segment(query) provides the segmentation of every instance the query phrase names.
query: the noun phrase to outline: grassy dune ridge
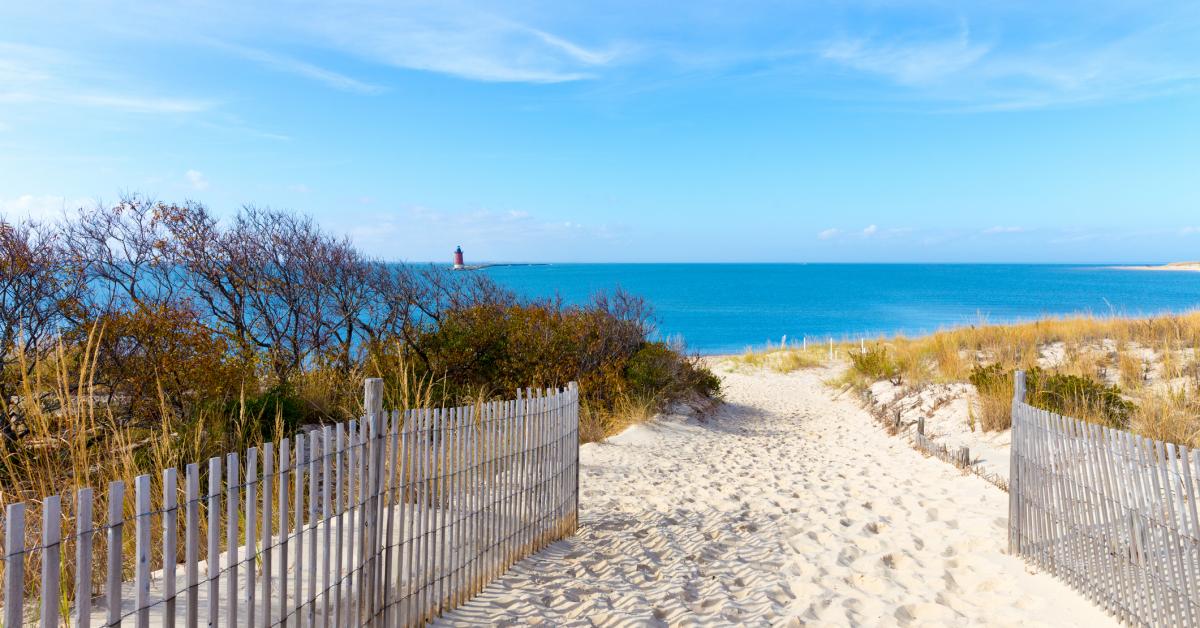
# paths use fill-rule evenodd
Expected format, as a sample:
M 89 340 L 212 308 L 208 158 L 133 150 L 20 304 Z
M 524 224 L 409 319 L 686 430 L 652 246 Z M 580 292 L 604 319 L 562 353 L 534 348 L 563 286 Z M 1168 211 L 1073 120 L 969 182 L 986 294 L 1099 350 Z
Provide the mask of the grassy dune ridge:
M 851 366 L 836 383 L 862 389 L 884 379 L 913 389 L 938 384 L 970 383 L 975 389 L 970 418 L 985 430 L 1002 430 L 1010 427 L 1011 372 L 1021 368 L 1036 375 L 1030 398 L 1034 404 L 1086 420 L 1126 428 L 1148 437 L 1194 446 L 1200 444 L 1200 311 L 1142 318 L 1109 317 L 1085 315 L 1050 318 L 1024 323 L 1001 325 L 984 323 L 945 330 L 927 336 L 879 338 L 868 342 L 864 353 L 857 343 L 839 343 L 835 348 L 839 356 L 850 356 Z M 828 347 L 779 346 L 731 357 L 733 364 L 766 367 L 785 372 L 826 362 Z

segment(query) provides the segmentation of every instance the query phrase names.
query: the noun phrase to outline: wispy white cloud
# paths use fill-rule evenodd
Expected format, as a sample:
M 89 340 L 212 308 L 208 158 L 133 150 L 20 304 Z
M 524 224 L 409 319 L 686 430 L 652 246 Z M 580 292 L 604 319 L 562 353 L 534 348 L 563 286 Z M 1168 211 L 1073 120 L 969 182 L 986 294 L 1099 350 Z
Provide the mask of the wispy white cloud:
M 553 83 L 593 78 L 595 70 L 611 63 L 622 54 L 622 46 L 590 47 L 562 36 L 496 13 L 488 8 L 468 3 L 429 3 L 398 8 L 392 2 L 360 2 L 349 8 L 340 5 L 319 7 L 309 17 L 296 22 L 301 30 L 311 33 L 323 44 L 385 65 L 443 73 L 467 79 L 496 82 Z
M 207 100 L 128 96 L 96 92 L 76 94 L 59 98 L 58 102 L 94 107 L 104 108 L 137 113 L 194 113 L 209 110 L 214 106 L 214 102 Z
M 206 40 L 210 46 L 236 55 L 259 64 L 266 68 L 295 75 L 316 81 L 338 90 L 363 93 L 375 93 L 384 90 L 381 86 L 370 84 L 338 72 L 284 54 L 212 39 Z
M 108 77 L 110 73 L 97 71 L 89 62 L 62 50 L 4 42 L 0 42 L 0 103 L 21 104 L 52 104 L 105 109 L 135 113 L 194 113 L 212 109 L 217 103 L 212 100 L 149 95 L 127 85 L 103 80 L 98 77 Z
M 818 233 L 817 237 L 822 240 L 845 239 L 868 239 L 872 238 L 887 239 L 901 237 L 912 233 L 917 230 L 909 227 L 881 228 L 876 224 L 871 224 L 862 229 L 847 231 L 837 228 L 830 228 Z
M 1011 234 L 1022 233 L 1029 231 L 1026 228 L 1018 226 L 1001 226 L 993 226 L 983 230 L 982 233 L 985 235 Z
M 185 177 L 193 189 L 199 191 L 207 190 L 210 186 L 210 183 L 203 173 L 194 169 L 190 169 L 185 172 Z
M 545 1 L 499 4 L 474 0 L 416 1 L 369 0 L 235 3 L 230 0 L 162 6 L 152 11 L 106 4 L 80 9 L 74 19 L 92 29 L 106 29 L 112 38 L 133 37 L 216 46 L 268 68 L 352 92 L 374 92 L 386 87 L 386 80 L 372 72 L 372 83 L 335 69 L 352 57 L 372 64 L 440 73 L 476 81 L 549 83 L 612 78 L 605 88 L 634 93 L 720 76 L 788 85 L 801 81 L 812 97 L 870 100 L 960 110 L 1026 109 L 1145 97 L 1198 85 L 1200 62 L 1195 43 L 1200 26 L 1200 9 L 1188 2 L 1156 4 L 1152 11 L 1125 2 L 956 4 L 851 2 L 832 8 L 826 3 L 741 3 L 735 8 L 703 0 L 682 6 L 647 7 L 641 4 L 584 8 Z M 152 98 L 136 103 L 99 99 L 97 104 L 128 105 L 134 110 L 187 111 L 179 102 Z M 194 101 L 193 107 L 216 106 L 212 102 Z
M 919 28 L 887 23 L 882 37 L 870 19 L 850 29 L 852 33 L 829 42 L 820 52 L 821 58 L 878 81 L 854 92 L 858 97 L 908 103 L 921 102 L 964 111 L 1015 110 L 1081 105 L 1146 98 L 1200 86 L 1200 58 L 1194 52 L 1200 25 L 1200 12 L 1186 3 L 1163 6 L 1161 11 L 1145 12 L 1118 4 L 1098 3 L 1084 15 L 1053 3 L 1039 5 L 988 9 L 963 7 L 942 24 L 956 29 L 955 33 L 930 34 L 929 27 L 938 20 L 918 20 Z M 976 30 L 988 33 L 985 38 L 974 36 Z
M 54 221 L 62 217 L 66 211 L 89 205 L 93 201 L 83 198 L 69 199 L 65 196 L 24 194 L 13 198 L 0 199 L 0 213 L 6 217 L 18 219 L 30 219 L 40 221 Z
M 822 231 L 818 233 L 817 237 L 822 240 L 829 240 L 834 238 L 841 234 L 841 230 L 836 228 L 830 228 Z
M 447 211 L 419 205 L 392 211 L 357 211 L 345 224 L 345 232 L 364 249 L 394 259 L 398 250 L 417 259 L 448 259 L 453 247 L 461 244 L 470 257 L 512 260 L 516 256 L 533 259 L 541 259 L 555 254 L 547 250 L 529 250 L 528 242 L 547 242 L 547 246 L 567 250 L 579 244 L 621 238 L 626 232 L 623 226 L 608 224 L 588 224 L 575 221 L 546 219 L 522 210 L 497 210 Z
M 861 71 L 884 76 L 904 85 L 924 85 L 944 80 L 973 66 L 989 52 L 989 45 L 971 41 L 969 30 L 964 22 L 957 34 L 949 38 L 925 40 L 880 41 L 869 39 L 842 39 L 829 43 L 821 52 L 821 57 Z

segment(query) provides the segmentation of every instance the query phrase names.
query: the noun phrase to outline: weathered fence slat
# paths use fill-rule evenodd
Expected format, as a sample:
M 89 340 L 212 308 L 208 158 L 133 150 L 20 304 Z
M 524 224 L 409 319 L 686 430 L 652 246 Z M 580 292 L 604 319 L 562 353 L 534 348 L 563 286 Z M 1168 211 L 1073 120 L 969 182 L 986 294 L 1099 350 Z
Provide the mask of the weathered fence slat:
M 258 553 L 257 536 L 257 527 L 258 459 L 258 448 L 250 448 L 246 454 L 244 481 L 244 544 L 246 555 L 243 588 L 246 616 L 242 625 L 254 627 L 256 618 L 256 572 L 255 557 Z M 233 577 L 236 581 L 236 570 Z
M 46 497 L 43 503 L 42 558 L 42 591 L 49 591 L 51 595 L 41 595 L 40 622 L 42 628 L 55 628 L 59 625 L 60 583 L 61 523 L 62 525 L 61 497 L 57 495 Z
M 186 591 L 186 624 L 188 628 L 198 628 L 198 589 L 199 585 L 198 568 L 199 544 L 199 464 L 192 463 L 186 466 L 185 511 L 185 569 Z
M 357 420 L 350 420 L 346 427 L 346 465 L 344 477 L 346 524 L 348 532 L 345 539 L 345 547 L 347 551 L 347 565 L 345 575 L 346 592 L 344 613 L 346 625 L 360 621 L 357 599 L 355 593 L 355 584 L 358 580 L 355 565 L 356 530 L 360 526 L 356 518 L 360 511 L 356 504 L 355 480 L 357 476 L 357 465 L 359 448 L 357 426 Z M 339 542 L 338 552 L 342 552 L 343 544 Z
M 149 628 L 150 597 L 151 509 L 150 475 L 140 475 L 135 480 L 135 580 L 136 624 L 139 628 Z
M 226 457 L 226 472 L 227 476 L 226 491 L 226 563 L 227 567 L 226 622 L 231 628 L 239 625 L 237 612 L 239 595 L 237 571 L 238 565 L 238 554 L 239 508 L 241 501 L 239 493 L 239 482 L 240 464 L 238 454 L 229 452 Z
M 124 482 L 116 481 L 109 484 L 108 490 L 107 557 L 106 565 L 107 573 L 106 586 L 107 622 L 109 626 L 119 625 L 121 620 L 122 578 L 122 553 L 123 530 Z
M 345 595 L 345 581 L 342 569 L 343 545 L 346 507 L 343 480 L 345 437 L 344 426 L 338 423 L 335 427 L 335 454 L 334 461 L 335 469 L 334 474 L 335 494 L 334 507 L 337 513 L 337 528 L 334 551 L 334 573 L 336 580 L 334 595 L 333 622 L 334 626 L 344 626 L 347 619 L 344 615 L 342 601 Z
M 162 562 L 163 566 L 162 593 L 164 602 L 163 611 L 163 627 L 174 628 L 176 619 L 177 601 L 176 581 L 178 557 L 177 552 L 178 530 L 178 487 L 177 470 L 173 467 L 162 470 Z
M 330 494 L 331 485 L 330 468 L 333 446 L 333 434 L 331 426 L 325 426 L 321 431 L 322 443 L 321 474 L 322 479 L 321 492 L 321 513 L 323 524 L 323 537 L 321 546 L 322 560 L 322 590 L 326 597 L 322 606 L 322 625 L 327 628 L 331 625 L 331 604 L 329 598 L 332 594 L 331 583 L 331 532 L 332 518 Z
M 321 440 L 317 431 L 309 432 L 308 448 L 308 508 L 307 559 L 309 564 L 308 572 L 311 576 L 309 580 L 307 608 L 307 625 L 311 627 L 315 626 L 316 604 L 319 580 L 316 576 L 319 566 L 317 560 L 318 511 L 319 501 L 318 489 L 319 479 L 319 452 Z
M 90 628 L 91 622 L 93 541 L 94 535 L 93 504 L 93 491 L 89 486 L 77 490 L 76 513 L 77 530 L 76 553 L 76 610 L 73 617 L 73 625 L 82 628 Z
M 216 628 L 219 624 L 220 602 L 219 580 L 220 570 L 220 536 L 221 524 L 220 495 L 222 480 L 222 462 L 220 457 L 212 457 L 209 461 L 207 508 L 208 543 L 206 559 L 208 594 L 208 625 L 212 628 Z
M 5 538 L 4 625 L 9 626 L 18 626 L 23 624 L 24 597 L 25 523 L 25 503 L 13 503 L 6 507 Z
M 274 542 L 274 537 L 272 525 L 273 515 L 273 496 L 275 464 L 275 452 L 273 444 L 268 442 L 263 447 L 262 493 L 261 502 L 262 506 L 261 521 L 261 527 L 262 549 L 260 555 L 262 563 L 262 580 L 261 585 L 262 607 L 262 624 L 264 628 L 272 626 L 272 590 Z
M 294 522 L 290 532 L 294 536 L 293 579 L 293 607 L 289 610 L 281 610 L 281 615 L 286 612 L 289 616 L 287 623 L 299 626 L 305 602 L 303 585 L 305 572 L 303 535 L 304 519 L 304 474 L 307 466 L 305 462 L 305 434 L 297 434 L 294 438 L 294 462 L 291 469 L 294 485 L 292 495 L 294 502 L 292 510 Z

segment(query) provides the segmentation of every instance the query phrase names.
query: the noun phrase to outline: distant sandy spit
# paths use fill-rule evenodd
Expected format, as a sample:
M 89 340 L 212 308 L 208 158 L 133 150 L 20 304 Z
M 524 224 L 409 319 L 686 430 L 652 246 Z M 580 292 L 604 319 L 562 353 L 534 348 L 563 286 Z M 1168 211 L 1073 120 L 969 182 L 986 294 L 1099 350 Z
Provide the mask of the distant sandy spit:
M 581 526 L 579 532 L 518 563 L 475 598 L 434 623 L 441 625 L 652 626 L 728 625 L 835 626 L 1109 626 L 1117 623 L 1063 583 L 1006 553 L 1007 494 L 983 480 L 916 452 L 902 439 L 888 436 L 854 397 L 823 384 L 838 373 L 831 369 L 806 369 L 789 374 L 719 368 L 727 403 L 706 417 L 671 415 L 630 429 L 605 443 L 584 445 L 581 454 Z
M 1119 270 L 1154 271 L 1200 272 L 1200 262 L 1176 262 L 1160 265 L 1130 266 L 1115 266 L 1111 268 Z

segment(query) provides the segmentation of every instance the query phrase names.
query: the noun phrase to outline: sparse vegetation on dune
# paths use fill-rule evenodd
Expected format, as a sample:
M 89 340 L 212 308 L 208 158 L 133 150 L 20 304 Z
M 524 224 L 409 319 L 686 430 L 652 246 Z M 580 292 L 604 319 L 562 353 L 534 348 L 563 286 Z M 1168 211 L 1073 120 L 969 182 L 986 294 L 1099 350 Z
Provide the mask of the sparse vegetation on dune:
M 820 348 L 815 346 L 810 347 L 794 344 L 790 345 L 782 343 L 778 346 L 773 347 L 769 345 L 763 350 L 746 349 L 744 353 L 728 358 L 729 363 L 735 367 L 766 368 L 783 373 L 791 372 L 805 368 L 809 368 L 821 365 L 825 360 L 826 353 Z
M 968 420 L 987 431 L 1007 429 L 1011 424 L 1012 371 L 1022 368 L 1030 373 L 1029 402 L 1063 414 L 1182 444 L 1200 445 L 1200 311 L 1143 318 L 1072 316 L 1005 325 L 984 323 L 945 330 L 919 338 L 880 338 L 861 346 L 856 342 L 835 343 L 836 355 L 849 358 L 851 367 L 830 383 L 864 390 L 879 380 L 915 389 L 931 385 L 971 382 L 976 392 Z M 793 345 L 769 346 L 727 358 L 732 367 L 768 368 L 782 373 L 828 364 L 828 345 L 814 344 L 806 349 Z
M 1009 428 L 1013 370 L 1023 369 L 1030 373 L 1029 402 L 1056 412 L 1115 427 L 1127 428 L 1143 435 L 1188 445 L 1200 445 L 1200 363 L 1197 351 L 1200 346 L 1200 311 L 1144 318 L 1077 316 L 1008 325 L 981 324 L 952 329 L 917 338 L 896 337 L 868 343 L 865 354 L 856 346 L 843 345 L 841 350 L 850 353 L 853 366 L 839 382 L 861 388 L 886 378 L 910 387 L 965 382 L 973 383 L 977 394 L 971 416 L 985 431 Z

